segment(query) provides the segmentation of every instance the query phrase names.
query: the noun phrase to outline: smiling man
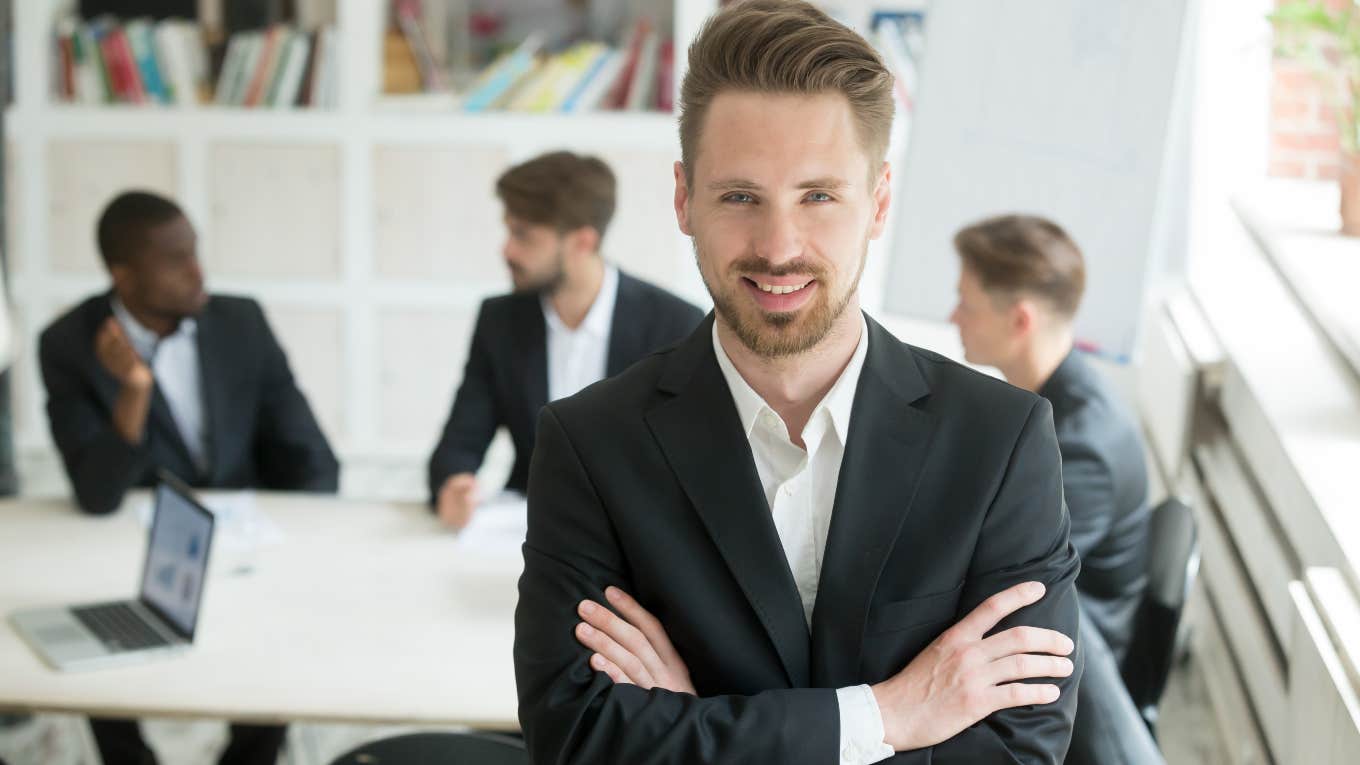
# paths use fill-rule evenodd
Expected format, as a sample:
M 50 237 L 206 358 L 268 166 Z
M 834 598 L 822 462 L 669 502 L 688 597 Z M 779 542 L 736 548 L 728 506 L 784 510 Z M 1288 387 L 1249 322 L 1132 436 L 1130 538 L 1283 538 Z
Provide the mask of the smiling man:
M 692 45 L 681 97 L 682 161 L 675 165 L 675 209 L 716 309 L 680 346 L 654 354 L 623 374 L 544 408 L 529 483 L 529 523 L 514 646 L 521 720 L 533 759 L 540 763 L 869 763 L 892 758 L 904 762 L 1060 762 L 1068 746 L 1082 655 L 1075 651 L 1077 558 L 1070 544 L 1050 408 L 1044 400 L 898 341 L 859 310 L 858 285 L 870 240 L 880 235 L 888 212 L 890 176 L 884 157 L 892 120 L 891 77 L 866 41 L 805 3 L 755 0 L 726 8 L 711 19 Z

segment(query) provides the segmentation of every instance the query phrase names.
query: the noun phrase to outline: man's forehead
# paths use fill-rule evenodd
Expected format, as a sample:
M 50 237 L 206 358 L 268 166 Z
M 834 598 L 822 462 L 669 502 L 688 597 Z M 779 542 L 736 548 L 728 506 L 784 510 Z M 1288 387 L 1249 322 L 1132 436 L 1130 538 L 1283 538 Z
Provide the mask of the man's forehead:
M 849 182 L 863 174 L 858 170 L 866 161 L 849 103 L 842 94 L 773 94 L 731 91 L 721 93 L 710 103 L 699 138 L 694 179 L 701 184 L 776 184 L 782 186 L 811 186 L 813 181 Z
M 159 243 L 177 243 L 196 239 L 196 232 L 185 216 L 180 216 L 147 226 L 143 229 L 144 241 Z

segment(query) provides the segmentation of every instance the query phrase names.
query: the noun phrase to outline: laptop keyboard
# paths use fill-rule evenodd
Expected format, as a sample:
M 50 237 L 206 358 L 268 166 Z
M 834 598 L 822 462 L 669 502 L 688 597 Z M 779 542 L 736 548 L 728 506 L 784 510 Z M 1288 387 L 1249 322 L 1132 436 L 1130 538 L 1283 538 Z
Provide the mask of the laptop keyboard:
M 78 620 L 89 629 L 110 649 L 132 650 L 166 645 L 170 643 L 153 629 L 126 603 L 119 602 L 71 609 Z

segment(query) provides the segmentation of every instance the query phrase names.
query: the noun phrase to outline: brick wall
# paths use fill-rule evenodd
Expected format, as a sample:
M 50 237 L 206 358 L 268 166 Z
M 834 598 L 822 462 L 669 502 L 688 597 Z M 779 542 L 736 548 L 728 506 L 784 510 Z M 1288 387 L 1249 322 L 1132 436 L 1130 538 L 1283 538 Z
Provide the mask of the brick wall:
M 1277 59 L 1274 63 L 1271 91 L 1271 141 L 1269 175 L 1280 177 L 1329 180 L 1337 178 L 1339 142 L 1335 114 L 1311 70 L 1293 61 Z M 1326 0 L 1329 7 L 1338 8 L 1356 0 Z

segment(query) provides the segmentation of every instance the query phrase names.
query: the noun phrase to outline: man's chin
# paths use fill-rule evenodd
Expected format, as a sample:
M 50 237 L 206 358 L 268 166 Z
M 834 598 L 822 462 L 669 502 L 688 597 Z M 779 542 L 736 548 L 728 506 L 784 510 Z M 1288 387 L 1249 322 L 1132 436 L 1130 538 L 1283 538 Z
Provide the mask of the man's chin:
M 197 317 L 206 307 L 210 299 L 209 294 L 205 291 L 186 302 L 185 309 L 182 314 L 189 317 Z
M 740 327 L 734 327 L 735 334 L 749 350 L 762 356 L 776 358 L 799 354 L 813 348 L 825 338 L 826 331 L 814 337 L 815 328 L 809 326 L 813 319 L 814 312 L 805 307 L 797 311 L 773 313 L 762 311 L 744 317 Z

